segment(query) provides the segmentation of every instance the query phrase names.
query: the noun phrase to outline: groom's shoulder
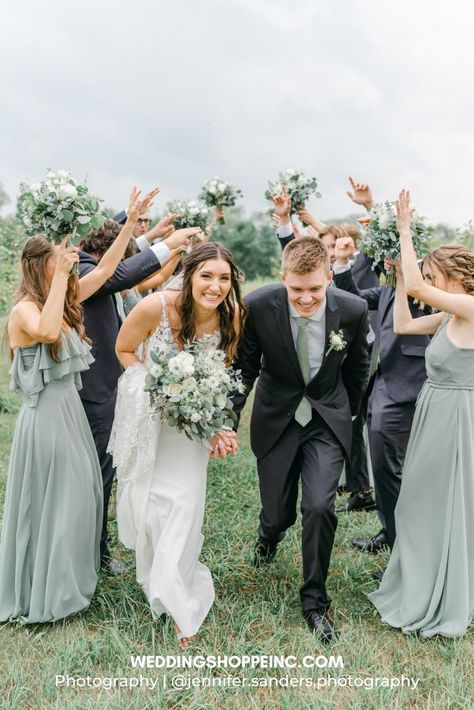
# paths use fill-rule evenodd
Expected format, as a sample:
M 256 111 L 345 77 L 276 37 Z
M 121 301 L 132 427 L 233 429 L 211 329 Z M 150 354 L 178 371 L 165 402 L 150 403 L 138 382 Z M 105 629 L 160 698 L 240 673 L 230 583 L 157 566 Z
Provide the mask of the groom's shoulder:
M 273 283 L 262 286 L 251 292 L 246 296 L 245 300 L 248 306 L 253 307 L 262 304 L 267 304 L 270 302 L 282 299 L 286 290 L 282 284 L 277 283 Z

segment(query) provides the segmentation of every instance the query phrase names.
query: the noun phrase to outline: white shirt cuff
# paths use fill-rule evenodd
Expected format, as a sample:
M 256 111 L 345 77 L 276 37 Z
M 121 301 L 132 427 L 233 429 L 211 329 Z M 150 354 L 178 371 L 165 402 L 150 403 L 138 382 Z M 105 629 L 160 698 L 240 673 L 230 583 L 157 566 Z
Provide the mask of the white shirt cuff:
M 277 232 L 278 237 L 281 238 L 285 238 L 290 236 L 293 232 L 293 226 L 291 222 L 291 220 L 289 223 L 282 226 L 281 226 Z
M 135 238 L 136 243 L 139 250 L 143 251 L 151 246 L 150 245 L 148 241 L 144 235 L 142 235 Z
M 333 273 L 337 275 L 343 273 L 347 271 L 351 268 L 351 264 L 349 264 L 345 265 L 333 266 L 332 269 Z
M 150 248 L 156 256 L 160 262 L 161 266 L 163 267 L 165 263 L 169 260 L 170 256 L 170 250 L 167 245 L 162 242 L 157 244 L 152 245 Z

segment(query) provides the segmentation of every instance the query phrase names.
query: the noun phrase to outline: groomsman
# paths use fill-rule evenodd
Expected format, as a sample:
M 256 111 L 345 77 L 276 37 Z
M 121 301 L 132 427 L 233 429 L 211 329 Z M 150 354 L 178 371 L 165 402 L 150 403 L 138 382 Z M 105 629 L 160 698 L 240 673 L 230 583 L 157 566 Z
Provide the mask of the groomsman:
M 234 397 L 235 412 L 239 415 L 258 376 L 250 428 L 252 450 L 257 458 L 262 508 L 254 561 L 256 566 L 271 562 L 286 531 L 295 522 L 299 478 L 302 483 L 302 542 L 304 583 L 300 591 L 303 612 L 310 629 L 318 633 L 323 641 L 330 641 L 334 634 L 332 623 L 326 614 L 331 602 L 326 590 L 326 581 L 337 522 L 334 506 L 338 482 L 345 458 L 350 455 L 353 417 L 358 413 L 368 373 L 367 333 L 368 329 L 367 306 L 364 301 L 330 286 L 332 278 L 327 250 L 319 238 L 310 236 L 290 242 L 283 252 L 281 278 L 283 284 L 266 286 L 250 294 L 247 301 L 249 311 L 235 365 L 241 371 L 245 385 L 245 393 Z
M 115 354 L 115 344 L 121 323 L 121 315 L 118 310 L 116 295 L 121 291 L 132 288 L 162 267 L 169 259 L 171 250 L 189 242 L 190 236 L 200 230 L 194 229 L 176 231 L 164 241 L 122 261 L 117 268 L 114 274 L 102 287 L 83 303 L 86 335 L 92 339 L 92 354 L 95 359 L 89 370 L 82 372 L 83 386 L 80 395 L 93 435 L 101 467 L 104 489 L 104 511 L 100 550 L 101 554 L 101 565 L 113 574 L 121 571 L 118 561 L 112 560 L 108 546 L 107 520 L 108 506 L 115 470 L 112 463 L 112 457 L 106 451 L 109 440 L 113 421 L 117 391 L 117 382 L 123 370 Z M 98 262 L 97 255 L 79 252 L 80 278 L 97 267 Z M 100 230 L 96 230 L 95 235 L 99 239 L 102 230 L 107 229 L 107 222 Z
M 386 543 L 393 549 L 395 538 L 395 527 L 394 512 L 400 490 L 403 465 L 418 394 L 426 378 L 425 359 L 425 350 L 430 341 L 427 335 L 398 335 L 394 334 L 393 315 L 395 289 L 379 286 L 367 289 L 358 289 L 349 269 L 336 274 L 334 279 L 337 286 L 365 299 L 370 309 L 377 311 L 377 329 L 378 335 L 372 358 L 375 379 L 369 401 L 368 422 L 370 449 L 377 503 L 383 529 L 370 539 L 355 539 L 352 543 L 359 549 L 377 554 Z M 408 298 L 409 306 L 413 319 L 427 314 L 412 298 Z M 348 256 L 343 254 L 344 245 L 340 244 L 337 255 L 336 266 L 348 265 Z

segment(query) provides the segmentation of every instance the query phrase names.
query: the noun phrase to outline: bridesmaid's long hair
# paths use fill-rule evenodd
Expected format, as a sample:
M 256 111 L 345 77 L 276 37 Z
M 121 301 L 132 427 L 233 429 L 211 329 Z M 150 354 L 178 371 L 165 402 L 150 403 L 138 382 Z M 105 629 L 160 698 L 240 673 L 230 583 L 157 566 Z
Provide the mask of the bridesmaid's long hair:
M 21 256 L 21 283 L 15 295 L 13 306 L 23 299 L 27 299 L 34 302 L 41 311 L 49 294 L 50 287 L 46 275 L 46 268 L 48 260 L 54 253 L 54 245 L 41 236 L 35 236 L 28 239 L 25 244 Z M 64 306 L 64 321 L 67 325 L 76 330 L 81 338 L 86 340 L 83 319 L 83 309 L 78 300 L 78 276 L 70 273 Z M 60 336 L 55 342 L 49 345 L 51 356 L 54 361 L 58 362 L 58 352 L 61 346 Z
M 198 267 L 206 261 L 213 259 L 222 259 L 230 265 L 231 287 L 225 299 L 217 307 L 219 318 L 219 327 L 221 336 L 220 347 L 226 353 L 227 361 L 231 362 L 235 354 L 242 332 L 247 313 L 247 309 L 242 299 L 240 283 L 244 280 L 242 273 L 236 264 L 230 251 L 222 245 L 216 242 L 198 245 L 183 259 L 183 282 L 182 289 L 176 301 L 176 308 L 180 318 L 181 326 L 178 336 L 180 342 L 185 343 L 193 340 L 195 336 L 195 321 L 193 309 L 192 278 Z M 236 305 L 238 309 L 238 329 L 235 324 L 235 309 Z
M 474 295 L 474 251 L 463 245 L 454 243 L 441 246 L 424 257 L 423 261 L 428 267 L 432 265 L 436 266 L 446 279 L 452 279 L 459 280 L 468 295 Z

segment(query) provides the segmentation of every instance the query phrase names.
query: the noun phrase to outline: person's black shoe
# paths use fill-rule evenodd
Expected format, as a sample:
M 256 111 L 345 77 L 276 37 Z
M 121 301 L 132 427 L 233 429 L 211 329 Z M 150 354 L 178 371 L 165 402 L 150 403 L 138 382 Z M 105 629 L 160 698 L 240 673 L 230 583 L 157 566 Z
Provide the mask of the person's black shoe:
M 277 542 L 270 542 L 266 540 L 259 536 L 259 537 L 255 545 L 254 554 L 254 558 L 253 562 L 254 566 L 258 568 L 265 564 L 273 562 L 276 552 L 277 546 Z
M 124 574 L 127 570 L 126 566 L 121 560 L 109 557 L 107 557 L 101 561 L 101 569 L 107 574 L 113 576 L 118 576 Z
M 336 512 L 339 513 L 362 511 L 370 511 L 376 509 L 376 502 L 373 495 L 370 491 L 358 491 L 356 492 L 352 492 L 346 502 L 342 505 L 336 508 Z
M 384 547 L 388 547 L 388 543 L 386 535 L 384 530 L 381 531 L 369 539 L 365 538 L 357 538 L 352 541 L 352 545 L 361 551 L 369 552 L 371 554 L 378 554 Z
M 381 581 L 384 573 L 385 572 L 385 568 L 384 568 L 376 570 L 373 574 L 372 572 L 372 577 L 374 580 Z
M 333 624 L 326 615 L 325 612 L 315 609 L 304 611 L 304 617 L 310 630 L 318 635 L 320 639 L 323 643 L 329 643 L 337 638 L 337 635 Z

